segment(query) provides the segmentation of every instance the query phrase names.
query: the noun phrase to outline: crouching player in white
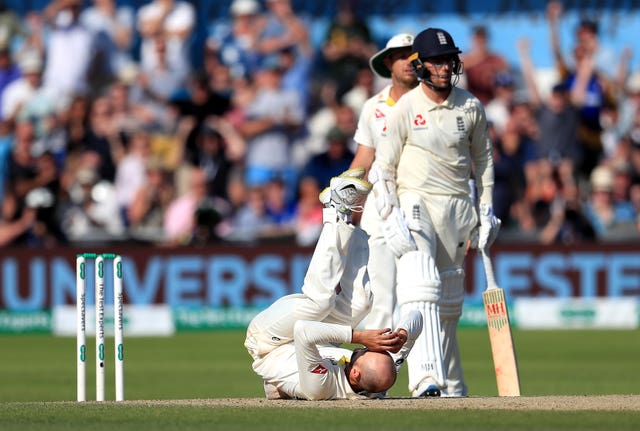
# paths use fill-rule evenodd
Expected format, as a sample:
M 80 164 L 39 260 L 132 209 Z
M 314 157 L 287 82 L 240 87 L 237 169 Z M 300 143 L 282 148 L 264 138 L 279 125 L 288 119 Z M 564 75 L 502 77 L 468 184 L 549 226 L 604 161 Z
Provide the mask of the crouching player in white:
M 323 229 L 313 254 L 301 293 L 285 296 L 255 317 L 248 327 L 245 346 L 254 360 L 253 369 L 264 381 L 266 397 L 270 399 L 293 398 L 316 400 L 363 398 L 388 390 L 395 381 L 398 369 L 422 329 L 422 316 L 418 313 L 409 313 L 398 325 L 394 332 L 389 327 L 376 330 L 354 330 L 370 309 L 372 298 L 366 266 L 368 259 L 367 235 L 348 221 L 352 211 L 360 209 L 372 185 L 362 179 L 365 170 L 352 170 L 332 179 L 330 187 L 321 193 L 320 198 L 325 205 Z M 343 343 L 363 344 L 365 348 L 352 351 L 337 347 Z
M 411 60 L 420 85 L 403 96 L 387 118 L 386 128 L 376 153 L 376 159 L 369 175 L 378 210 L 386 220 L 400 207 L 403 217 L 399 218 L 397 237 L 410 233 L 418 249 L 404 253 L 398 262 L 397 298 L 402 310 L 414 309 L 422 311 L 425 321 L 423 331 L 409 357 L 409 386 L 414 396 L 466 396 L 467 388 L 464 382 L 456 332 L 464 297 L 464 277 L 463 264 L 469 239 L 478 219 L 469 184 L 471 173 L 474 168 L 480 206 L 479 248 L 489 247 L 501 224 L 492 212 L 493 169 L 492 148 L 483 107 L 474 96 L 454 86 L 462 69 L 458 49 L 449 33 L 441 29 L 428 28 L 414 38 Z

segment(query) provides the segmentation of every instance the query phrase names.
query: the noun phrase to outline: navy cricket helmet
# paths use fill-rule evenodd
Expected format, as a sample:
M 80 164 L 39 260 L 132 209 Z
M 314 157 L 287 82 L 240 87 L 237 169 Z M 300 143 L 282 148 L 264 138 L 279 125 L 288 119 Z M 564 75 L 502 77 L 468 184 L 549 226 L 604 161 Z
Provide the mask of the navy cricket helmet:
M 423 60 L 428 58 L 449 55 L 457 55 L 462 52 L 456 45 L 451 35 L 445 30 L 437 28 L 428 28 L 417 35 L 414 40 L 412 49 L 414 53 L 417 53 L 419 58 Z

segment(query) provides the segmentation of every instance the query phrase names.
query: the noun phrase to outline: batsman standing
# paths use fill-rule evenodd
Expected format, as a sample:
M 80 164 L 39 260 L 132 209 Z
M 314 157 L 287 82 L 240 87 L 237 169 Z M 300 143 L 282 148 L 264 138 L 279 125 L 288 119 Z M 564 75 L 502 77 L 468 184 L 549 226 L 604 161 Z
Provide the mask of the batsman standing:
M 478 221 L 478 214 L 471 196 L 470 178 L 474 170 L 479 204 L 479 249 L 488 247 L 497 234 L 501 222 L 493 214 L 492 196 L 494 180 L 492 150 L 484 109 L 478 99 L 466 91 L 455 86 L 462 71 L 459 49 L 448 32 L 437 28 L 429 28 L 416 35 L 410 60 L 420 85 L 403 96 L 390 113 L 368 178 L 373 184 L 373 193 L 380 216 L 385 220 L 394 219 L 386 225 L 395 230 L 394 237 L 403 238 L 408 245 L 415 242 L 416 250 L 407 249 L 398 259 L 397 298 L 401 311 L 419 310 L 424 317 L 423 332 L 408 357 L 409 387 L 414 396 L 464 396 L 468 393 L 464 380 L 456 334 L 464 297 L 464 275 L 463 264 L 469 239 Z
M 386 119 L 398 100 L 406 93 L 417 86 L 418 82 L 409 60 L 412 51 L 413 35 L 404 33 L 395 35 L 389 39 L 384 49 L 371 56 L 370 67 L 379 77 L 391 79 L 391 83 L 365 102 L 358 123 L 354 138 L 358 145 L 354 159 L 351 164 L 351 168 L 360 167 L 369 170 L 374 160 Z M 376 328 L 393 327 L 393 315 L 396 304 L 396 267 L 395 258 L 405 252 L 415 248 L 415 244 L 406 241 L 407 236 L 393 237 L 394 229 L 384 229 L 401 213 L 395 212 L 383 222 L 375 207 L 375 199 L 367 198 L 359 225 L 369 234 L 369 263 L 368 268 L 373 299 L 372 308 L 365 321 L 367 328 Z M 389 238 L 384 235 L 392 234 Z

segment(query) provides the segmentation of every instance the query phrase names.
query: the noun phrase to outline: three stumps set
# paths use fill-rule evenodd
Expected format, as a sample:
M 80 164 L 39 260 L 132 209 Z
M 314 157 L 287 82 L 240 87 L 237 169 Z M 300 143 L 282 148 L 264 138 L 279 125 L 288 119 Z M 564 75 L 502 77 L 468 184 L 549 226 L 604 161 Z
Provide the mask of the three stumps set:
M 106 366 L 105 345 L 105 286 L 106 262 L 111 260 L 113 267 L 113 294 L 115 357 L 115 401 L 124 401 L 124 355 L 123 332 L 124 317 L 123 313 L 124 303 L 122 269 L 122 258 L 119 254 L 107 253 L 102 254 L 90 253 L 76 254 L 76 307 L 77 363 L 77 401 L 86 401 L 86 365 L 87 357 L 86 334 L 86 300 L 87 262 L 93 260 L 94 265 L 95 283 L 95 332 L 96 384 L 96 401 L 105 401 L 105 370 Z

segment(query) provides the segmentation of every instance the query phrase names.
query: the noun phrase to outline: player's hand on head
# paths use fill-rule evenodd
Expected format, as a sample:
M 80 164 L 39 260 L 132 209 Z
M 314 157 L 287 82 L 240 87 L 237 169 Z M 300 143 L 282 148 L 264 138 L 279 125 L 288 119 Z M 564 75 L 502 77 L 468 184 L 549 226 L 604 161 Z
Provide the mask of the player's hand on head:
M 390 330 L 390 328 L 386 328 L 382 329 L 378 329 L 354 331 L 352 339 L 352 343 L 362 344 L 369 350 L 375 352 L 381 352 L 388 351 L 395 348 L 399 342 L 399 337 L 397 333 Z
M 387 349 L 388 352 L 393 353 L 397 353 L 403 347 L 406 342 L 408 338 L 407 331 L 401 328 L 394 333 L 397 335 L 396 343 L 391 347 Z

